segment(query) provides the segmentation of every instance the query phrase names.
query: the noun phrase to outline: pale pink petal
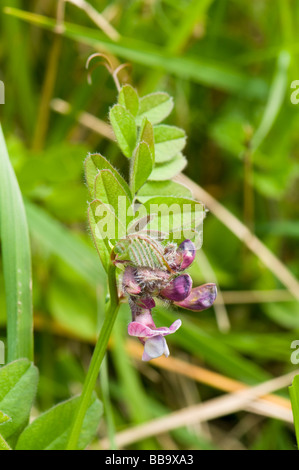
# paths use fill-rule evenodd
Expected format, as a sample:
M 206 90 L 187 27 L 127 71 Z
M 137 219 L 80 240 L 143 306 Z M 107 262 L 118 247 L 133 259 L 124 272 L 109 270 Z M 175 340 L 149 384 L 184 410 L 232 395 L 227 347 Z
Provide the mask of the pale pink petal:
M 153 336 L 152 332 L 153 330 L 147 326 L 146 326 L 141 323 L 134 321 L 128 325 L 128 332 L 130 336 L 137 336 L 141 338 L 144 338 Z
M 165 336 L 173 333 L 177 331 L 180 327 L 182 323 L 180 319 L 178 319 L 168 328 L 169 327 L 164 327 L 156 328 L 156 331 L 160 333 L 163 336 Z
M 151 337 L 156 335 L 160 333 L 155 333 L 155 330 L 152 329 L 138 322 L 131 322 L 128 326 L 128 334 L 131 336 L 141 337 L 142 338 L 147 337 Z

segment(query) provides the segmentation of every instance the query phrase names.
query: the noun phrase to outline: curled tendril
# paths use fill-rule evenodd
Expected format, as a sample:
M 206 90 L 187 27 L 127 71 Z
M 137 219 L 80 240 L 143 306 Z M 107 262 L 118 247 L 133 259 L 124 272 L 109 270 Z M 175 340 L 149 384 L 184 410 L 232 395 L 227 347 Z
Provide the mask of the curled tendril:
M 93 72 L 98 66 L 103 65 L 108 71 L 112 77 L 116 87 L 119 92 L 121 88 L 120 83 L 118 77 L 119 72 L 125 68 L 131 65 L 127 63 L 121 64 L 118 67 L 114 68 L 111 62 L 107 56 L 104 54 L 99 52 L 93 54 L 88 57 L 86 64 L 86 69 L 89 69 L 90 64 L 93 59 L 97 57 L 104 59 L 103 61 L 99 61 L 98 63 L 93 66 L 91 70 L 89 70 L 87 78 L 89 84 L 91 84 L 92 80 L 91 76 Z

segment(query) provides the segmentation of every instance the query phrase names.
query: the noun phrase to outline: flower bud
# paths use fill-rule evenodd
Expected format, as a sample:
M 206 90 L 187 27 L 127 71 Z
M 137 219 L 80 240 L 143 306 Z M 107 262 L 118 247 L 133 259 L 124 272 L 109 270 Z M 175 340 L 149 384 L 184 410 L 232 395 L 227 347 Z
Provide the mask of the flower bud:
M 201 311 L 211 307 L 215 300 L 217 295 L 217 289 L 215 284 L 209 283 L 210 284 L 205 284 L 192 289 L 190 295 L 182 301 L 175 302 L 175 304 L 183 308 L 190 310 L 197 311 Z
M 125 269 L 123 276 L 122 282 L 123 290 L 130 295 L 137 295 L 141 293 L 141 288 L 136 279 L 135 275 L 135 271 L 133 267 L 128 265 Z
M 160 293 L 161 296 L 173 301 L 181 301 L 188 297 L 191 291 L 192 285 L 192 280 L 189 274 L 183 274 L 171 280 L 168 284 Z
M 182 271 L 186 269 L 191 265 L 194 260 L 196 253 L 196 251 L 195 246 L 191 240 L 185 239 L 179 246 L 177 250 L 177 261 L 178 269 Z

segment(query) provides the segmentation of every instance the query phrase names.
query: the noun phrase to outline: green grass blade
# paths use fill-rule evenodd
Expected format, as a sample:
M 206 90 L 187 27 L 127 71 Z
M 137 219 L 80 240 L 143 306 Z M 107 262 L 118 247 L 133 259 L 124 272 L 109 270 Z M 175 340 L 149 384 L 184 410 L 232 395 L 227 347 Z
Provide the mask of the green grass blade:
M 286 51 L 282 51 L 278 57 L 277 68 L 270 90 L 268 99 L 262 119 L 260 125 L 252 139 L 251 143 L 253 151 L 257 150 L 269 133 L 275 121 L 283 103 L 287 88 L 288 70 L 290 62 L 290 54 Z
M 100 381 L 102 396 L 102 400 L 104 408 L 104 412 L 106 420 L 107 430 L 110 446 L 110 450 L 117 450 L 117 445 L 115 441 L 115 426 L 114 422 L 113 409 L 110 397 L 109 377 L 107 356 L 105 356 L 103 360 L 100 372 Z
M 299 375 L 296 375 L 293 380 L 292 386 L 289 387 L 289 391 L 291 400 L 292 409 L 294 420 L 295 430 L 297 442 L 298 447 L 299 445 Z
M 7 332 L 8 362 L 21 358 L 33 359 L 33 323 L 32 300 L 31 255 L 29 236 L 26 216 L 22 197 L 14 171 L 10 162 L 1 126 L 0 127 L 0 219 L 3 261 L 7 315 Z
M 8 91 L 7 101 L 11 110 L 15 109 L 20 118 L 28 140 L 30 140 L 35 122 L 35 115 L 36 101 L 33 89 L 32 71 L 31 68 L 32 61 L 30 57 L 30 36 L 28 33 L 28 28 L 24 28 L 14 17 L 2 19 L 3 29 L 3 42 L 7 44 L 9 48 L 7 67 L 5 67 L 6 73 L 6 81 L 13 83 L 14 89 Z M 11 7 L 22 8 L 22 0 L 10 0 L 2 2 L 1 6 L 6 3 Z M 10 102 L 17 100 L 18 106 L 14 108 Z
M 252 98 L 264 98 L 267 92 L 267 86 L 263 80 L 253 77 L 248 78 L 247 74 L 229 65 L 222 63 L 190 57 L 176 57 L 170 54 L 164 52 L 158 47 L 150 43 L 128 38 L 122 37 L 120 42 L 114 42 L 106 38 L 103 33 L 97 30 L 69 23 L 64 23 L 64 36 L 90 46 L 96 49 L 104 50 L 116 55 L 123 59 L 149 67 L 163 70 L 176 76 L 187 80 L 191 80 L 206 86 L 212 87 L 229 92 L 237 94 L 242 94 L 243 97 Z M 41 15 L 38 15 L 12 8 L 5 8 L 5 13 L 12 15 L 36 25 L 54 32 L 56 24 L 55 20 Z
M 124 353 L 125 347 L 124 336 L 127 330 L 127 319 L 130 318 L 131 313 L 127 304 L 121 306 L 118 318 L 115 324 L 113 332 L 112 352 L 112 356 L 116 371 L 118 375 L 124 395 L 123 397 L 124 403 L 132 425 L 137 425 L 141 423 L 146 422 L 152 418 L 152 412 L 149 404 L 148 397 L 134 365 L 129 357 Z M 155 450 L 157 445 L 153 439 L 149 438 L 140 443 L 140 449 L 144 450 L 148 449 Z
M 159 319 L 162 325 L 169 325 L 177 318 L 181 316 L 183 322 L 181 327 L 177 334 L 169 338 L 168 343 L 172 342 L 179 345 L 194 355 L 204 359 L 209 366 L 215 367 L 217 371 L 242 381 L 246 383 L 251 384 L 266 380 L 270 377 L 269 373 L 265 371 L 257 364 L 243 357 L 236 351 L 221 341 L 217 335 L 210 334 L 200 328 L 193 322 L 173 311 L 160 307 L 156 307 L 155 310 L 159 315 Z
M 101 267 L 101 264 L 96 256 L 96 252 L 93 247 L 90 247 L 82 240 L 47 213 L 46 211 L 30 202 L 26 201 L 25 206 L 31 235 L 42 245 L 65 262 L 86 280 L 90 285 L 97 285 L 103 283 L 104 279 L 104 271 Z

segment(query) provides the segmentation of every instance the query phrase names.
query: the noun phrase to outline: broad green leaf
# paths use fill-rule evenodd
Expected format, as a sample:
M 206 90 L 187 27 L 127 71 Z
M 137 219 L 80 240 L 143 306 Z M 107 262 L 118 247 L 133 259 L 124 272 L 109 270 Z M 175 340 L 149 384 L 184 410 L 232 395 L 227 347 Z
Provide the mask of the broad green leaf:
M 153 125 L 158 123 L 162 121 L 169 115 L 173 108 L 173 99 L 167 93 L 163 92 L 156 92 L 145 96 L 140 99 L 139 104 L 139 110 L 137 115 L 136 120 L 137 125 L 141 125 L 144 118 L 146 117 Z
M 144 118 L 142 122 L 140 131 L 139 142 L 145 142 L 148 146 L 151 153 L 151 157 L 154 165 L 155 157 L 155 151 L 154 136 L 154 132 L 152 124 L 151 124 L 147 118 Z
M 31 254 L 27 221 L 22 196 L 19 187 L 7 150 L 2 130 L 0 125 L 0 231 L 2 246 L 2 254 L 5 283 L 5 290 L 7 314 L 7 356 L 8 362 L 26 356 L 30 361 L 33 357 L 33 323 L 32 300 Z
M 0 433 L 0 450 L 12 450 L 8 444 L 2 436 Z
M 11 437 L 23 429 L 29 418 L 30 412 L 37 389 L 38 377 L 38 372 L 36 367 L 27 359 L 20 359 L 5 366 L 0 369 L 0 410 L 12 419 L 0 425 L 1 435 L 6 439 Z
M 127 158 L 131 158 L 135 147 L 136 146 L 137 132 L 134 116 L 122 106 L 116 103 L 111 109 L 109 114 L 110 120 L 112 126 L 120 148 L 123 153 Z
M 110 163 L 107 159 L 100 154 L 96 153 L 97 154 L 91 154 L 86 158 L 84 163 L 85 169 L 85 176 L 88 187 L 92 198 L 94 199 L 95 195 L 94 188 L 95 180 L 100 170 L 107 169 L 111 171 L 122 187 L 129 199 L 132 198 L 130 190 L 128 185 L 124 179 L 114 167 Z
M 294 421 L 296 436 L 298 448 L 299 446 L 299 375 L 296 375 L 293 380 L 292 386 L 289 387 L 289 392 L 291 400 L 291 403 Z
M 183 170 L 187 166 L 187 161 L 185 157 L 180 153 L 179 153 L 169 161 L 164 163 L 156 164 L 148 180 L 155 181 L 162 181 L 166 180 L 171 179 Z
M 192 193 L 187 187 L 173 181 L 148 181 L 138 192 L 138 199 L 142 204 L 153 197 L 153 195 L 158 196 L 168 196 L 181 197 L 192 198 Z
M 154 126 L 155 153 L 155 161 L 158 163 L 168 161 L 170 160 L 178 153 L 183 149 L 186 143 L 186 135 L 183 129 L 173 126 L 164 125 Z
M 71 426 L 76 408 L 79 402 L 79 397 L 75 397 L 55 406 L 38 417 L 23 431 L 18 440 L 16 450 L 64 450 L 66 447 Z M 96 434 L 102 414 L 102 404 L 94 395 L 85 416 L 78 443 L 78 450 L 84 450 Z
M 123 106 L 125 108 L 135 117 L 137 114 L 139 107 L 139 98 L 137 93 L 134 88 L 130 85 L 126 84 L 121 89 L 119 93 L 118 100 L 119 104 Z
M 11 419 L 8 415 L 4 413 L 0 410 L 0 425 L 8 421 L 11 421 Z
M 128 209 L 131 204 L 131 200 L 128 198 L 126 193 L 124 189 L 121 185 L 118 180 L 110 170 L 101 170 L 96 177 L 95 182 L 94 190 L 95 198 L 99 200 L 103 203 L 112 206 L 117 216 L 124 212 L 126 215 Z
M 132 169 L 132 172 L 130 176 L 131 183 L 132 193 L 135 193 L 147 180 L 152 171 L 153 167 L 153 161 L 151 152 L 147 143 L 141 141 L 138 145 L 133 158 L 134 158 Z

